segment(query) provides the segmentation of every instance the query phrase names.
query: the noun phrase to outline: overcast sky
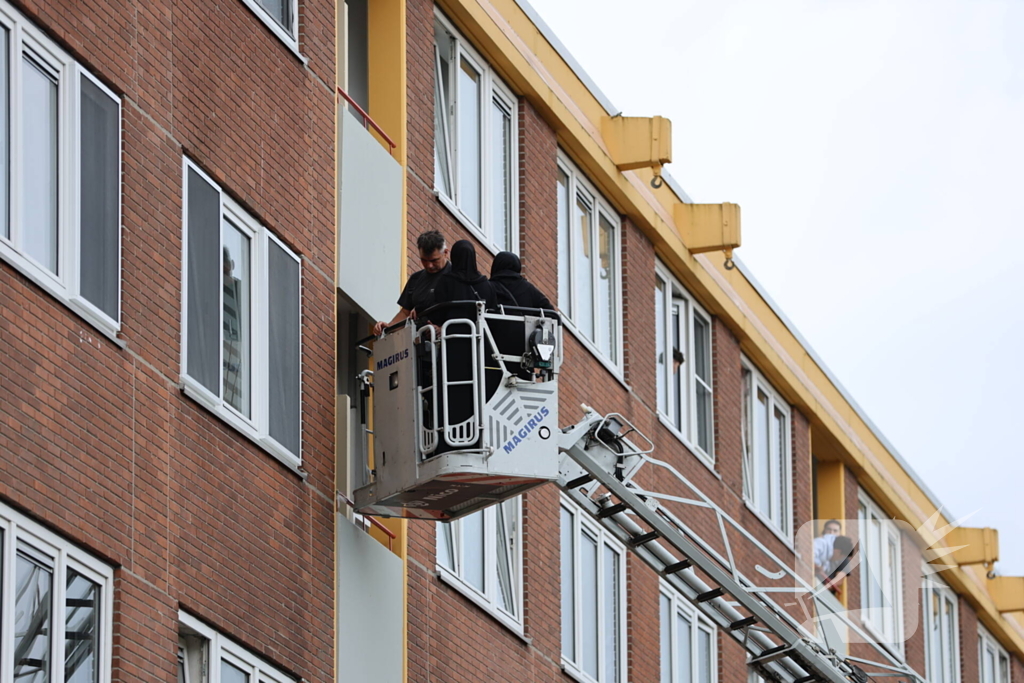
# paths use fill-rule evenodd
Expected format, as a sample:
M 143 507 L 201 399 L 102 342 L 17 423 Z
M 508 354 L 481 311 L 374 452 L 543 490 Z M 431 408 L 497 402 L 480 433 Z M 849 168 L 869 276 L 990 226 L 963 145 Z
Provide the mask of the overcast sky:
M 742 259 L 845 387 L 954 516 L 977 512 L 966 524 L 1000 529 L 1001 575 L 1024 575 L 1024 452 L 1020 436 L 1024 417 L 1024 283 L 1024 226 L 1020 204 L 1024 183 L 1024 2 L 811 0 L 647 0 L 630 3 L 608 0 L 529 0 L 609 99 L 627 115 L 669 117 L 673 124 L 673 159 L 669 170 L 695 202 L 736 202 L 743 210 Z

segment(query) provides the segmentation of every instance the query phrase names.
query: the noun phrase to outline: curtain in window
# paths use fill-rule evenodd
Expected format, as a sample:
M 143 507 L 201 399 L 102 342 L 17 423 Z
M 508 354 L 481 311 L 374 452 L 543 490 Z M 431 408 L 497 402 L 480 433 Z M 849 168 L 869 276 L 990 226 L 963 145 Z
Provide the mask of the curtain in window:
M 188 168 L 187 203 L 187 351 L 186 366 L 188 375 L 216 395 L 220 396 L 220 351 L 218 347 L 221 339 L 220 322 L 221 253 L 220 244 L 220 196 L 217 190 L 193 169 Z

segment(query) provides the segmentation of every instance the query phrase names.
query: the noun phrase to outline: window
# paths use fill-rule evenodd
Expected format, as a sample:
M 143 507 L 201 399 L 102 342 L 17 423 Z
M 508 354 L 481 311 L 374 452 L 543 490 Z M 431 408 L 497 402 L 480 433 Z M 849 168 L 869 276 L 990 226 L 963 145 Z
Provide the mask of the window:
M 770 527 L 786 539 L 792 538 L 791 502 L 792 498 L 790 432 L 790 410 L 788 405 L 756 369 L 743 359 L 743 457 L 744 499 Z
M 121 100 L 47 38 L 7 3 L 0 0 L 0 256 L 111 337 L 120 327 Z
M 925 578 L 923 602 L 925 635 L 926 667 L 929 683 L 958 683 L 960 679 L 957 603 L 956 595 L 937 577 Z M 930 577 L 926 567 L 921 576 Z
M 300 462 L 300 295 L 301 267 L 299 258 L 223 193 L 213 181 L 187 159 L 184 163 L 185 202 L 184 283 L 183 387 L 188 394 L 292 466 Z
M 690 444 L 696 447 L 698 453 L 713 460 L 713 421 L 711 355 L 711 319 L 682 286 L 659 264 L 656 274 L 656 289 L 655 296 L 658 410 L 664 419 Z
M 978 639 L 978 677 L 979 683 L 1011 683 L 1010 664 L 1010 658 L 1006 651 L 984 627 L 979 626 Z
M 11 627 L 0 632 L 0 652 L 13 652 L 13 656 L 0 658 L 0 680 L 55 683 L 96 683 L 110 681 L 111 664 L 113 572 L 111 568 L 0 503 L 0 622 Z
M 896 526 L 882 512 L 875 503 L 862 493 L 858 504 L 859 541 L 861 557 L 861 620 L 878 638 L 880 642 L 901 648 L 903 615 L 901 572 L 900 533 Z
M 292 679 L 264 661 L 188 614 L 179 611 L 178 683 L 292 683 Z
M 562 660 L 564 668 L 578 678 L 588 682 L 619 683 L 625 680 L 625 572 L 624 549 L 618 542 L 589 520 L 578 506 L 563 498 L 561 509 L 561 568 Z
M 470 598 L 518 632 L 522 633 L 521 509 L 521 499 L 516 497 L 449 523 L 437 523 L 437 558 L 442 576 Z
M 557 185 L 558 209 L 559 308 L 574 329 L 606 359 L 616 366 L 620 365 L 621 351 L 620 347 L 621 311 L 619 254 L 620 250 L 620 219 L 566 158 L 560 154 Z
M 661 683 L 712 683 L 717 679 L 716 664 L 715 630 L 713 624 L 697 612 L 671 588 L 663 583 L 660 598 L 660 623 Z
M 241 0 L 245 5 L 287 46 L 294 52 L 298 53 L 298 45 L 297 16 L 298 4 L 297 0 Z
M 489 66 L 475 53 L 441 14 L 436 13 L 435 29 L 435 188 L 443 202 L 495 251 L 517 249 L 516 197 L 517 167 L 517 105 L 514 97 Z

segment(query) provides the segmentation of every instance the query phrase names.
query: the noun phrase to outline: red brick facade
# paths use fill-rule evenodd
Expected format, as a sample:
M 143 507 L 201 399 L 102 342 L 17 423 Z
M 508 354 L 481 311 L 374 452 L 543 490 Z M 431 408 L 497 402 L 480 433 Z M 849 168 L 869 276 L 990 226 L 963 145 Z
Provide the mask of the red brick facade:
M 299 50 L 309 59 L 306 66 L 239 0 L 218 3 L 43 0 L 19 3 L 17 7 L 122 98 L 122 349 L 10 266 L 0 261 L 0 471 L 0 498 L 115 567 L 113 681 L 175 681 L 178 609 L 186 610 L 280 668 L 312 682 L 333 680 L 334 300 L 334 2 L 301 1 Z M 182 321 L 182 155 L 190 158 L 302 258 L 303 442 L 305 481 L 179 390 Z

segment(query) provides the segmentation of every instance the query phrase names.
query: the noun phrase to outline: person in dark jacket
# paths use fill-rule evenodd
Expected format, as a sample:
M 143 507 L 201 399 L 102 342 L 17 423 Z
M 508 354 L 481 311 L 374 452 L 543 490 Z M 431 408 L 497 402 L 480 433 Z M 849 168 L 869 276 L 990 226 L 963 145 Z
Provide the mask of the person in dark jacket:
M 490 282 L 504 286 L 515 300 L 520 307 L 554 310 L 554 306 L 544 294 L 521 274 L 522 269 L 521 260 L 515 253 L 504 251 L 497 254 L 492 263 Z
M 468 240 L 459 240 L 450 249 L 451 270 L 440 277 L 434 292 L 434 304 L 458 301 L 484 301 L 487 309 L 496 309 L 500 299 L 508 299 L 507 291 L 504 286 L 490 282 L 477 268 L 475 247 Z M 473 317 L 475 313 L 468 304 L 460 307 L 452 307 L 431 313 L 430 318 L 434 324 L 441 325 L 448 320 L 460 317 Z

